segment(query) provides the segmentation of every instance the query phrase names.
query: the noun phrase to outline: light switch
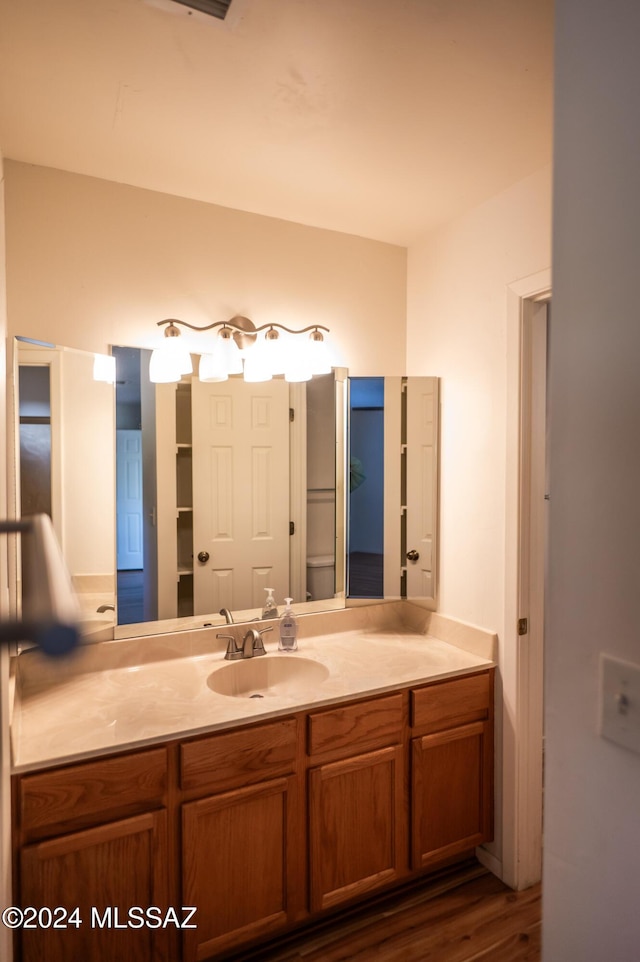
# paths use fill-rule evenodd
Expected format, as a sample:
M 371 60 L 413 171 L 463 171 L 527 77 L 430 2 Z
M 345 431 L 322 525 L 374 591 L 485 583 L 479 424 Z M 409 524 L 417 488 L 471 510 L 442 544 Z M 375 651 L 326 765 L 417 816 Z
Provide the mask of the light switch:
M 628 749 L 640 753 L 640 665 L 630 663 L 602 654 L 601 662 L 601 736 L 606 738 Z

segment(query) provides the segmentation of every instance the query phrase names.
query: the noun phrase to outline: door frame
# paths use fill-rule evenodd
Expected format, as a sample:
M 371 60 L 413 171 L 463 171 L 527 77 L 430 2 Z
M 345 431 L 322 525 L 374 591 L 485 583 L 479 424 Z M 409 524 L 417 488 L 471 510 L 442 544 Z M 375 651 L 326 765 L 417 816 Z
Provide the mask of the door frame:
M 544 548 L 539 539 L 531 537 L 531 472 L 536 470 L 535 453 L 531 444 L 532 399 L 538 379 L 534 361 L 536 303 L 551 298 L 551 271 L 547 269 L 508 285 L 507 292 L 507 417 L 505 527 L 505 621 L 501 665 L 502 697 L 502 770 L 497 792 L 502 801 L 502 844 L 500 857 L 486 853 L 484 860 L 511 888 L 522 890 L 541 879 L 542 819 L 542 707 L 543 703 L 542 632 L 518 634 L 518 620 L 526 616 L 530 624 L 543 624 L 544 598 L 540 592 L 531 592 L 531 572 L 544 571 Z

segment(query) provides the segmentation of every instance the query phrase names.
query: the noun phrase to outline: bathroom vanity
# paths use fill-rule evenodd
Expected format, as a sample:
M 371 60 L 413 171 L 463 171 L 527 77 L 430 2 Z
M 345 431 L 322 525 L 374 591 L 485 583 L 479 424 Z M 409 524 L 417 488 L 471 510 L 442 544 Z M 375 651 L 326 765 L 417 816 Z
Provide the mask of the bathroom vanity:
M 221 651 L 161 663 L 88 671 L 67 688 L 69 709 L 80 686 L 106 685 L 115 692 L 117 671 L 129 672 L 143 719 L 154 684 L 170 702 L 162 678 L 175 678 L 174 697 L 193 705 L 177 724 L 169 708 L 134 739 L 123 724 L 119 743 L 106 748 L 103 734 L 85 732 L 84 748 L 61 760 L 65 735 L 58 729 L 58 757 L 37 759 L 29 731 L 43 698 L 55 716 L 55 699 L 65 697 L 63 681 L 25 691 L 16 708 L 14 798 L 15 902 L 23 907 L 60 907 L 59 920 L 67 928 L 42 927 L 20 933 L 22 960 L 79 958 L 128 957 L 147 962 L 212 959 L 275 936 L 371 893 L 389 888 L 465 855 L 492 836 L 493 762 L 493 664 L 491 659 L 403 625 L 393 630 L 374 627 L 301 639 L 301 658 L 324 668 L 323 675 L 296 682 L 278 680 L 256 700 L 242 683 L 220 695 L 220 673 L 230 669 Z M 271 651 L 258 661 L 265 666 L 299 657 Z M 157 906 L 158 927 L 147 926 L 144 911 Z M 125 719 L 124 701 L 112 713 Z

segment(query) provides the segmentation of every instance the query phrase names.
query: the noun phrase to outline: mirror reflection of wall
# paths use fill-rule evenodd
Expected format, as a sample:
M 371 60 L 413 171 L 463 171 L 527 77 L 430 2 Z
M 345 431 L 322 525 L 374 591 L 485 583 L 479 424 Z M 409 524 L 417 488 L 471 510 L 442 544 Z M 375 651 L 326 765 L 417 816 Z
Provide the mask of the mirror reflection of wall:
M 348 570 L 348 595 L 355 598 L 383 598 L 384 520 L 384 377 L 350 378 L 349 422 L 350 427 L 349 539 Z

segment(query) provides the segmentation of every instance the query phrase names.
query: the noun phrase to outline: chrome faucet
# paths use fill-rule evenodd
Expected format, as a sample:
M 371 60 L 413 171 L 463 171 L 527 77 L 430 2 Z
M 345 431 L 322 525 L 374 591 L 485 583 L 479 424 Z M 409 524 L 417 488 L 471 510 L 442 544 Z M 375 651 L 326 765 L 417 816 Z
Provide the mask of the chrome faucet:
M 262 638 L 263 634 L 272 630 L 272 626 L 261 630 L 253 628 L 248 629 L 243 640 L 243 659 L 266 654 Z
M 259 631 L 254 628 L 248 629 L 244 636 L 241 648 L 238 646 L 233 635 L 218 633 L 215 637 L 228 640 L 227 650 L 224 656 L 225 660 L 236 660 L 250 658 L 256 656 L 265 655 L 266 651 L 261 636 L 267 632 L 273 630 L 272 626 Z
M 219 614 L 225 616 L 226 624 L 229 625 L 234 624 L 233 616 L 230 611 L 226 608 L 220 608 Z

